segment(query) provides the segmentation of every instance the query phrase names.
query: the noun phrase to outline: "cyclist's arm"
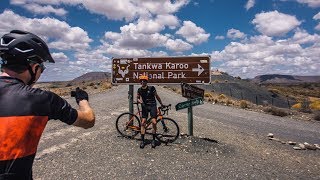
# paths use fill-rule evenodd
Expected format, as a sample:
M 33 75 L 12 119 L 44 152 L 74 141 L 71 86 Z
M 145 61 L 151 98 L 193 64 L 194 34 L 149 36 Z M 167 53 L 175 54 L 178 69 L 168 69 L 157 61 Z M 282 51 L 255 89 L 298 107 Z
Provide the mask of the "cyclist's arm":
M 72 125 L 80 127 L 85 128 L 85 129 L 93 127 L 95 123 L 95 115 L 87 100 L 81 100 L 79 103 L 79 109 L 77 110 L 78 114 L 78 116 L 76 120 Z
M 137 96 L 137 102 L 142 104 L 143 102 L 143 101 L 140 94 L 139 93 L 138 91 Z
M 159 102 L 162 107 L 163 105 L 163 104 L 160 97 L 157 93 L 158 92 L 155 92 L 155 96 L 158 101 Z

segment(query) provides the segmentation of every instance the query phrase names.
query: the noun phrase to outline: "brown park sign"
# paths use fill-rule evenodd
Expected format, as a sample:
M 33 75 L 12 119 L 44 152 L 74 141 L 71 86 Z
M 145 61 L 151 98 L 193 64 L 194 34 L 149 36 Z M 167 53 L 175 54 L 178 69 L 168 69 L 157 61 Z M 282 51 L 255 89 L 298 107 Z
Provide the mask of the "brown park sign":
M 175 57 L 133 58 L 112 58 L 112 84 L 135 84 L 139 83 L 139 75 L 145 75 L 149 77 L 149 83 L 158 84 L 180 84 L 181 82 L 193 84 L 211 83 L 210 62 L 210 56 L 188 56 L 184 57 Z

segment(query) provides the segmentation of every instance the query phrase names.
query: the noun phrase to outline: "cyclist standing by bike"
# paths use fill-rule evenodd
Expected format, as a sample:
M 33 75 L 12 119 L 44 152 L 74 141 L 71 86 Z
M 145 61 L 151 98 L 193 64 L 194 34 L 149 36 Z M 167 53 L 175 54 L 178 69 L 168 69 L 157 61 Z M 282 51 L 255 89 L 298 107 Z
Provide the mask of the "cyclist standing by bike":
M 32 167 L 39 141 L 48 120 L 53 119 L 58 119 L 67 124 L 81 127 L 86 129 L 94 126 L 95 122 L 95 116 L 93 111 L 88 102 L 88 94 L 81 89 L 77 88 L 74 95 L 79 106 L 78 110 L 74 109 L 66 100 L 51 92 L 33 88 L 34 83 L 39 79 L 45 68 L 43 63 L 47 61 L 54 63 L 54 61 L 45 42 L 37 36 L 31 33 L 17 30 L 14 30 L 9 33 L 2 36 L 0 40 L 1 73 L 0 74 L 0 170 L 0 179 L 32 179 Z
M 139 77 L 139 78 L 141 85 L 137 92 L 137 102 L 141 103 L 142 105 L 141 135 L 141 141 L 140 148 L 144 148 L 145 144 L 144 138 L 145 134 L 145 130 L 146 120 L 148 117 L 149 112 L 152 119 L 152 120 L 153 132 L 152 130 L 153 135 L 153 139 L 151 143 L 152 148 L 156 148 L 156 140 L 155 142 L 157 128 L 156 130 L 157 107 L 157 105 L 156 98 L 162 107 L 163 106 L 162 102 L 154 86 L 149 86 L 147 85 L 148 81 L 148 76 L 143 75 Z

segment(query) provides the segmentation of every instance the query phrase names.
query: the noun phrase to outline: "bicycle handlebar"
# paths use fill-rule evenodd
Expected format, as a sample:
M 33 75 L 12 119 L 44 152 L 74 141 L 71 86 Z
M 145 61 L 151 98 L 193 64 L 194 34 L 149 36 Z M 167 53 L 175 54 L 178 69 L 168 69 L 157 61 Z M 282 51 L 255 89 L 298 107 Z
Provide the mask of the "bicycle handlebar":
M 171 110 L 171 104 L 167 105 L 166 105 L 158 107 L 159 110 L 161 110 L 163 115 L 167 115 L 166 114 L 168 115 L 168 111 Z

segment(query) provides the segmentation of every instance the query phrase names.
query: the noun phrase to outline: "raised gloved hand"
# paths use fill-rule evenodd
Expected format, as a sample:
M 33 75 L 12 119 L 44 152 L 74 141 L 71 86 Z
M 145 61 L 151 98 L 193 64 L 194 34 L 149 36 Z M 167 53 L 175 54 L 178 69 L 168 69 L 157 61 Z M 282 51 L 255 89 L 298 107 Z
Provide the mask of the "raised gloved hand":
M 88 94 L 87 92 L 83 90 L 78 87 L 77 87 L 75 91 L 71 91 L 71 97 L 75 97 L 77 104 L 79 104 L 79 101 L 83 100 L 87 100 L 88 102 L 89 96 L 88 98 Z

